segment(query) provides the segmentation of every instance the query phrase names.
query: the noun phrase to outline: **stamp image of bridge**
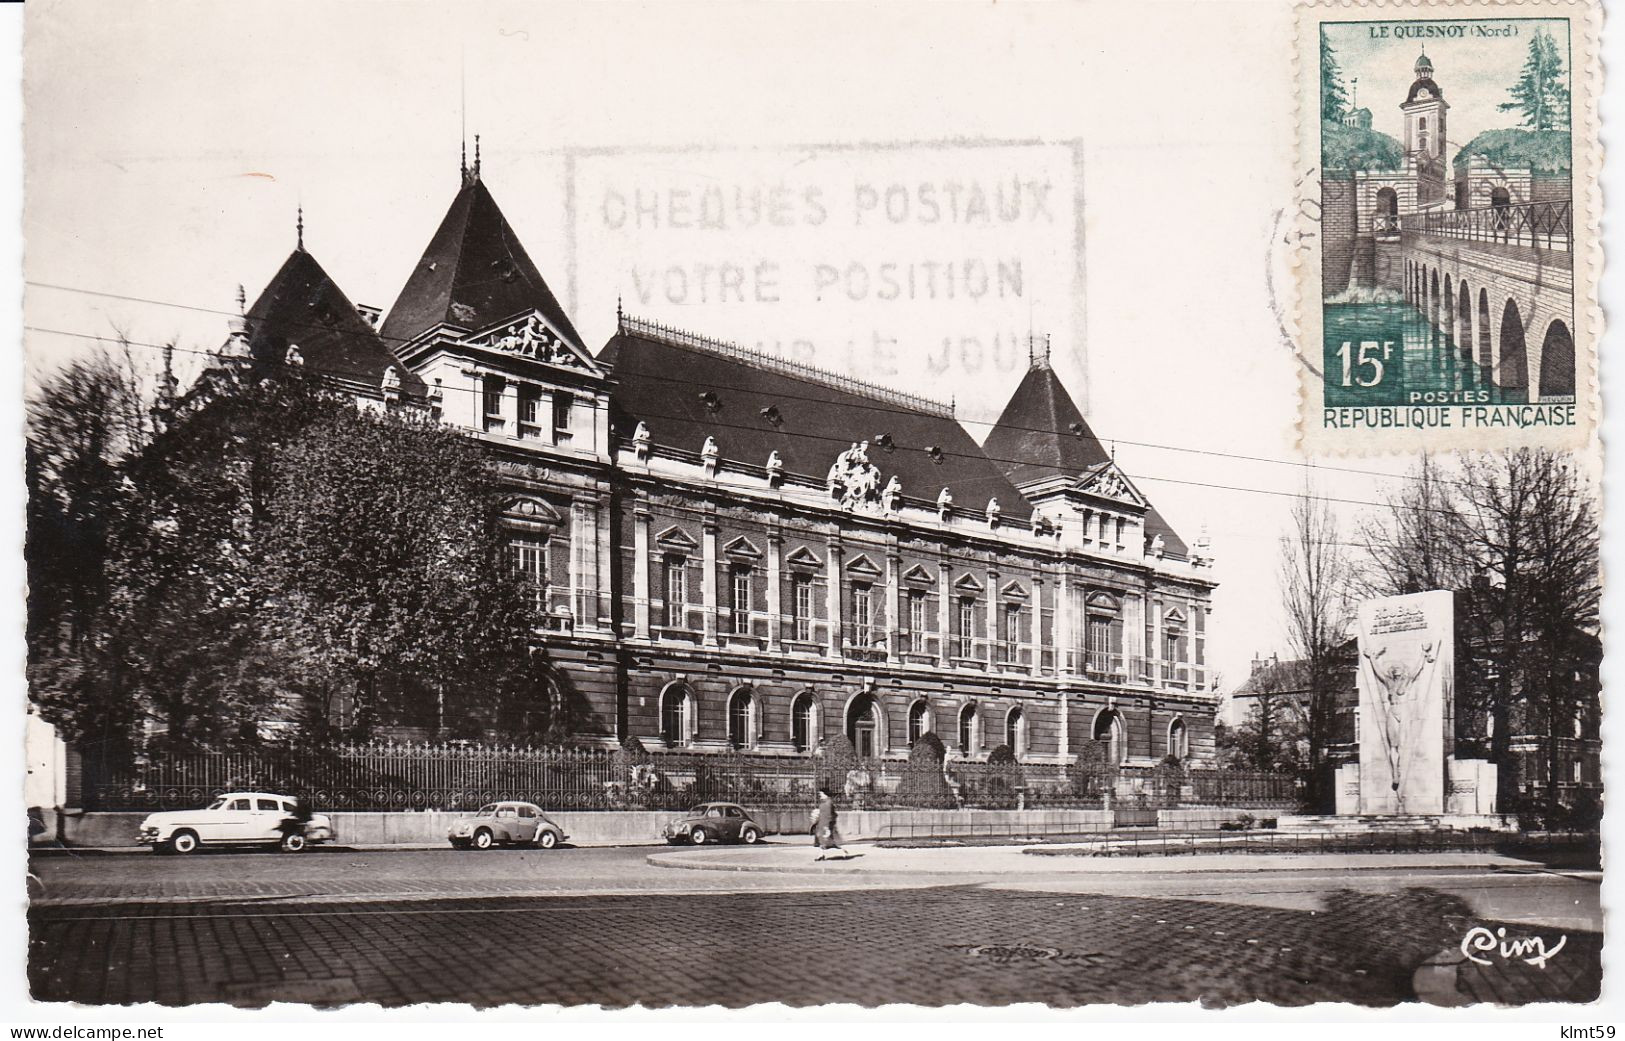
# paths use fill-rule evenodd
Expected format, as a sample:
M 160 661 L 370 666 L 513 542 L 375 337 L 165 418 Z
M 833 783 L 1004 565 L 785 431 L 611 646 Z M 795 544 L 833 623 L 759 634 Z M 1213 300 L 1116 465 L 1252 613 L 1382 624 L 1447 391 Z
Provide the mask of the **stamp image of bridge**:
M 1325 23 L 1320 38 L 1323 403 L 1333 406 L 1558 406 L 1576 401 L 1574 218 L 1569 89 L 1569 22 L 1564 19 L 1503 19 L 1430 23 L 1424 40 L 1384 22 Z

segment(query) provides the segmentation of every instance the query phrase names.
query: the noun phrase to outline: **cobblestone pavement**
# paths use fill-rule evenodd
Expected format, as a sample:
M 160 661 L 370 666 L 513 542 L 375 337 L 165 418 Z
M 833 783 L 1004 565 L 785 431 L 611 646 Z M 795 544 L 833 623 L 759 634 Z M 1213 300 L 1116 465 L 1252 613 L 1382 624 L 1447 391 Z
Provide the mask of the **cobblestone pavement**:
M 1414 999 L 1412 973 L 1432 956 L 1455 947 L 1476 920 L 1460 898 L 1423 888 L 1387 893 L 1334 891 L 1311 911 L 1205 901 L 952 887 L 792 893 L 752 892 L 336 903 L 243 900 L 38 907 L 30 912 L 29 980 L 36 999 L 109 1004 L 300 1001 L 327 1004 L 361 1001 L 398 1005 L 419 1002 L 699 1005 L 858 1003 L 995 1004 L 1035 1001 L 1056 1005 L 1190 1001 L 1227 1005 L 1257 1000 L 1290 1006 L 1329 1000 L 1383 1006 Z M 1539 978 L 1547 999 L 1592 1000 L 1600 987 L 1600 935 L 1570 933 L 1558 973 Z M 1503 982 L 1471 997 L 1518 1002 L 1534 992 L 1519 982 Z M 1499 975 L 1520 982 L 1535 970 L 1513 965 Z

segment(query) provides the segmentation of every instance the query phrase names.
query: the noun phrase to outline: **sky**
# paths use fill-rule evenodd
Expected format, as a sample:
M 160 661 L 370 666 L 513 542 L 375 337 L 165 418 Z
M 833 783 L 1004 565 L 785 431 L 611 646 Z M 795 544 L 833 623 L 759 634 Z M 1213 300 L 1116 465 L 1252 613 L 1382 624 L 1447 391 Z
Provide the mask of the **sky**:
M 1189 542 L 1206 527 L 1219 562 L 1209 656 L 1231 687 L 1242 681 L 1255 652 L 1287 651 L 1276 589 L 1278 546 L 1292 498 L 1308 475 L 1349 525 L 1407 459 L 1305 462 L 1293 449 L 1300 362 L 1281 332 L 1292 279 L 1278 219 L 1309 189 L 1295 182 L 1289 5 L 1221 2 L 1049 5 L 539 5 L 331 2 L 224 5 L 138 1 L 117 7 L 79 2 L 28 4 L 25 255 L 28 364 L 33 378 L 118 330 L 147 345 L 176 340 L 183 374 L 222 339 L 239 283 L 252 300 L 295 245 L 295 208 L 303 206 L 306 245 L 356 303 L 389 306 L 457 190 L 459 142 L 480 133 L 483 177 L 592 350 L 611 335 L 616 301 L 639 314 L 953 402 L 978 441 L 1025 370 L 1027 334 L 1050 335 L 1051 361 L 1121 465 Z M 709 188 L 731 209 L 720 228 L 695 216 Z M 886 286 L 915 268 L 914 296 L 886 299 Z M 1454 105 L 1450 52 L 1430 51 Z M 737 292 L 722 292 L 722 268 L 739 271 Z M 930 262 L 937 295 L 920 288 Z
M 1347 86 L 1357 77 L 1357 105 L 1373 111 L 1373 129 L 1403 141 L 1403 118 L 1400 108 L 1415 77 L 1414 66 L 1423 49 L 1434 67 L 1433 77 L 1448 104 L 1447 127 L 1450 157 L 1482 131 L 1519 126 L 1520 112 L 1499 110 L 1499 105 L 1510 100 L 1509 89 L 1517 82 L 1527 58 L 1531 37 L 1542 30 L 1554 39 L 1564 57 L 1564 75 L 1569 73 L 1569 24 L 1565 19 L 1499 19 L 1419 24 L 1463 28 L 1462 36 L 1437 36 L 1421 39 L 1374 35 L 1372 27 L 1382 28 L 1382 22 L 1335 25 L 1325 29 L 1327 41 L 1334 51 Z M 1500 35 L 1481 35 L 1491 31 Z

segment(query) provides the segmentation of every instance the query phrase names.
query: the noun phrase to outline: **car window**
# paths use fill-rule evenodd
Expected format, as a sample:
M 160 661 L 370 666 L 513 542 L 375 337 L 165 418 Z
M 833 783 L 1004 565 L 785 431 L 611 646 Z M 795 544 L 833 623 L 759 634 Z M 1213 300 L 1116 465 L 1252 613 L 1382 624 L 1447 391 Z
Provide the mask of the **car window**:
M 227 808 L 232 811 L 247 811 L 251 809 L 251 800 L 247 798 L 239 798 L 232 801 Z
M 517 816 L 516 811 L 510 807 L 499 808 L 496 814 L 497 818 L 513 818 Z
M 260 798 L 256 802 L 258 810 L 279 812 L 283 809 L 281 803 L 275 799 Z
M 707 811 L 707 817 L 719 817 L 723 816 L 722 808 L 712 806 Z
M 476 816 L 489 816 L 494 815 L 496 808 L 496 804 L 488 804 L 478 809 Z
M 706 813 L 707 807 L 703 805 L 698 805 L 691 808 L 689 812 L 689 816 L 704 816 Z
M 218 810 L 222 809 L 226 806 L 227 800 L 223 797 L 215 799 L 206 809 L 213 810 Z
M 727 807 L 726 812 L 727 816 L 731 818 L 738 818 L 743 816 L 742 811 L 737 807 Z
M 519 817 L 524 818 L 533 818 L 537 816 L 536 810 L 530 806 L 522 806 L 518 808 Z

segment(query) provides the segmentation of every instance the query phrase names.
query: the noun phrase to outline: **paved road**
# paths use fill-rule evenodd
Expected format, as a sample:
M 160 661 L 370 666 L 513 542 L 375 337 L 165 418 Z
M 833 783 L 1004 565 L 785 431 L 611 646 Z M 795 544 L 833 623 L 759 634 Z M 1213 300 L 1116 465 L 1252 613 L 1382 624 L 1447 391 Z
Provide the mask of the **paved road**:
M 966 875 L 961 882 L 928 877 L 672 870 L 647 865 L 647 848 L 544 851 L 315 852 L 295 857 L 250 852 L 164 859 L 141 854 L 35 858 L 29 972 L 36 998 L 96 1003 L 233 1001 L 542 1003 L 671 1004 L 951 1003 L 1204 1001 L 1209 1003 L 1349 1001 L 1380 1006 L 1414 999 L 1414 972 L 1429 957 L 1458 946 L 1467 928 L 1507 922 L 1510 936 L 1544 932 L 1559 914 L 1589 923 L 1596 901 L 1594 881 L 1534 871 L 1257 872 L 1143 876 Z M 1536 982 L 1542 995 L 1589 1001 L 1600 980 L 1600 933 L 1567 928 L 1567 946 Z M 1476 983 L 1475 996 L 1529 1000 L 1528 980 L 1500 976 Z

